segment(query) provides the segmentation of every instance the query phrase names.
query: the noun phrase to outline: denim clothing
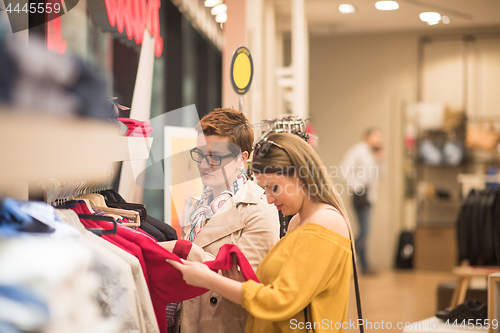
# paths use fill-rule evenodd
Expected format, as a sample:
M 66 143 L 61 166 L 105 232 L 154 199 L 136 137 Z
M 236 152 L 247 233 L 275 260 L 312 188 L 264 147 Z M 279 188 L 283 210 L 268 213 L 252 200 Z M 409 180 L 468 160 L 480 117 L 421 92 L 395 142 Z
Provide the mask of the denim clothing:
M 369 271 L 370 267 L 366 254 L 367 244 L 367 240 L 369 232 L 370 226 L 370 221 L 371 205 L 367 204 L 366 206 L 360 207 L 355 207 L 355 209 L 358 221 L 358 228 L 359 232 L 355 240 L 355 245 L 358 258 L 360 264 L 363 272 Z

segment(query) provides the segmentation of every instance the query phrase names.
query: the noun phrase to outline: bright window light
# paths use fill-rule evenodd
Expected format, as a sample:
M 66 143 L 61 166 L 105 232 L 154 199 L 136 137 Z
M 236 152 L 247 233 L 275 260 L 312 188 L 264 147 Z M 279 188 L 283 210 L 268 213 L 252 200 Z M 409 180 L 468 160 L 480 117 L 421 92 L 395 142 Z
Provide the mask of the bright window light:
M 350 4 L 340 4 L 338 8 L 339 12 L 345 14 L 355 13 L 355 11 L 356 11 L 354 6 Z
M 430 25 L 434 25 L 440 22 L 441 20 L 441 16 L 439 13 L 435 12 L 423 12 L 419 14 L 421 21 L 425 22 Z
M 381 10 L 395 10 L 399 8 L 399 4 L 395 1 L 377 1 L 375 5 L 376 9 Z
M 206 7 L 213 7 L 217 5 L 222 3 L 224 1 L 222 0 L 205 0 L 204 5 Z
M 222 12 L 222 13 L 217 14 L 215 18 L 215 21 L 218 23 L 225 23 L 227 20 L 227 14 L 226 12 Z
M 211 13 L 211 14 L 215 16 L 219 14 L 227 11 L 227 5 L 223 3 L 218 5 L 217 5 L 212 8 Z

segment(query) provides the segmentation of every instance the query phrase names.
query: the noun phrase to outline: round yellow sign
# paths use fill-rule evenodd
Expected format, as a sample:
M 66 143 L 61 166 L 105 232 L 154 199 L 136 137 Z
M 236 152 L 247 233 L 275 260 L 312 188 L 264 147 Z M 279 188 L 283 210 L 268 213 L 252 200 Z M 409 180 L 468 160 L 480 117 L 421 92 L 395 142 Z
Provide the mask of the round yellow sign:
M 249 50 L 245 47 L 240 47 L 234 52 L 231 64 L 231 79 L 233 87 L 238 94 L 245 94 L 248 90 L 251 84 L 253 76 L 253 64 L 251 56 Z

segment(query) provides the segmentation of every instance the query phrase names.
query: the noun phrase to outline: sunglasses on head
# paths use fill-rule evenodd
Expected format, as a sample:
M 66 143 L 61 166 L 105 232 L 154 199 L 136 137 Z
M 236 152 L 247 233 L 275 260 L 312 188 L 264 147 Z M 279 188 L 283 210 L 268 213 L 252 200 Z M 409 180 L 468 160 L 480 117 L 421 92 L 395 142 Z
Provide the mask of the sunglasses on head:
M 266 155 L 272 145 L 274 145 L 279 148 L 285 150 L 283 147 L 273 141 L 266 138 L 262 141 L 257 143 L 254 148 L 254 156 L 263 157 Z

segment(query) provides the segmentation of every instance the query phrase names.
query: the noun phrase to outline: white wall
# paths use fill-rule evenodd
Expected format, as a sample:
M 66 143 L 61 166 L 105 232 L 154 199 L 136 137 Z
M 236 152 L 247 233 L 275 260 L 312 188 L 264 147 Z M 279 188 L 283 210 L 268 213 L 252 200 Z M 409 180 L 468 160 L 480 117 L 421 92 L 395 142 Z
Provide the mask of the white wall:
M 361 138 L 363 130 L 370 126 L 378 126 L 383 132 L 387 156 L 387 165 L 385 175 L 380 184 L 379 201 L 374 207 L 368 254 L 374 266 L 383 267 L 391 267 L 394 261 L 396 242 L 402 220 L 401 202 L 403 193 L 403 176 L 400 162 L 402 149 L 401 118 L 403 103 L 415 100 L 417 91 L 417 60 L 418 34 L 394 34 L 386 35 L 310 38 L 310 112 L 319 140 L 318 152 L 328 168 L 339 165 L 346 150 Z M 353 226 L 356 231 L 356 220 L 352 209 L 350 215 Z M 344 195 L 344 199 L 350 209 L 350 199 Z M 336 178 L 336 184 L 343 180 Z

